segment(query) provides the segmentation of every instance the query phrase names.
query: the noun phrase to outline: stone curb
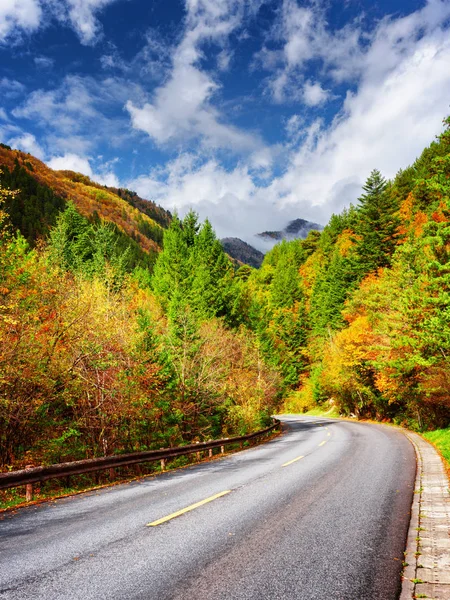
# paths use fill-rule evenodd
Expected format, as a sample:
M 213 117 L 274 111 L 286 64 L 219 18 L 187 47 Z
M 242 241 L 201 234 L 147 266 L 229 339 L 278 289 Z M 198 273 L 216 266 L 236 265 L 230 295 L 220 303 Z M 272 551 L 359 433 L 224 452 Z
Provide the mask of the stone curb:
M 404 562 L 405 562 L 400 600 L 409 600 L 417 598 L 427 598 L 431 600 L 450 600 L 450 506 L 449 483 L 442 460 L 434 447 L 417 434 L 410 432 L 405 432 L 415 449 L 417 457 L 417 468 L 414 497 L 411 510 L 411 519 L 409 528 Z

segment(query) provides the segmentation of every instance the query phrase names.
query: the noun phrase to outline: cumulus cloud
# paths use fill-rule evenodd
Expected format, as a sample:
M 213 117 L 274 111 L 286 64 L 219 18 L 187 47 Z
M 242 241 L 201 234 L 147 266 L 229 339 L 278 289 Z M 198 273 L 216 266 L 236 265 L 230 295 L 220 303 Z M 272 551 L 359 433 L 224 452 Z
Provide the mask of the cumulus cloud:
M 25 133 L 19 136 L 10 138 L 8 141 L 8 145 L 10 146 L 31 154 L 40 159 L 44 159 L 45 153 L 41 146 L 37 141 L 34 135 L 30 133 Z
M 342 109 L 329 128 L 320 127 L 291 157 L 291 162 L 284 176 L 273 182 L 272 192 L 283 196 L 282 202 L 295 204 L 300 200 L 306 200 L 324 207 L 327 215 L 333 210 L 338 210 L 357 198 L 363 182 L 373 168 L 379 168 L 387 177 L 393 177 L 398 169 L 411 163 L 441 129 L 442 118 L 448 111 L 450 92 L 450 73 L 448 69 L 450 58 L 450 38 L 444 25 L 450 14 L 450 3 L 432 0 L 425 8 L 401 19 L 387 19 L 379 25 L 365 54 L 364 68 L 357 91 L 348 93 Z
M 449 18 L 450 6 L 448 0 L 427 0 L 424 8 L 401 18 L 387 16 L 375 27 L 370 30 L 364 27 L 364 18 L 360 16 L 340 29 L 332 30 L 327 19 L 327 4 L 311 0 L 300 5 L 297 0 L 283 0 L 281 8 L 268 37 L 269 41 L 282 45 L 274 49 L 264 46 L 255 56 L 254 64 L 273 73 L 268 77 L 266 90 L 275 102 L 281 103 L 290 100 L 303 100 L 307 106 L 315 106 L 327 99 L 321 83 L 304 81 L 313 60 L 316 72 L 329 81 L 339 84 L 350 82 L 354 83 L 365 77 L 367 68 L 371 70 L 372 76 L 378 75 L 382 80 L 391 67 L 395 69 L 404 54 L 410 51 L 411 43 L 432 32 Z
M 358 20 L 332 32 L 326 18 L 326 5 L 314 1 L 298 4 L 297 0 L 283 0 L 279 14 L 269 34 L 269 41 L 281 44 L 281 48 L 269 48 L 265 45 L 255 56 L 254 66 L 259 66 L 273 73 L 267 80 L 267 91 L 275 102 L 281 103 L 287 100 L 302 100 L 309 106 L 315 106 L 325 100 L 325 92 L 319 83 L 304 82 L 305 74 L 312 60 L 321 63 L 323 76 L 331 77 L 335 81 L 348 81 L 361 73 L 367 36 Z
M 0 81 L 0 88 L 1 94 L 4 98 L 9 99 L 14 99 L 24 94 L 25 90 L 25 86 L 20 82 L 16 80 L 4 77 Z
M 166 82 L 154 92 L 152 101 L 140 106 L 129 100 L 126 104 L 133 127 L 148 134 L 158 145 L 165 145 L 195 139 L 199 139 L 204 147 L 229 149 L 233 151 L 252 150 L 263 144 L 258 135 L 241 130 L 226 122 L 212 102 L 221 86 L 213 75 L 202 70 L 199 65 L 202 54 L 202 44 L 208 42 L 225 43 L 228 36 L 242 25 L 245 15 L 254 12 L 261 3 L 254 0 L 186 0 L 186 8 L 187 12 L 184 35 L 178 46 L 173 50 L 171 70 Z M 227 68 L 230 55 L 222 50 L 218 57 L 219 68 Z
M 323 89 L 319 83 L 312 83 L 308 80 L 303 87 L 303 97 L 305 104 L 312 107 L 321 105 L 328 99 L 329 93 L 328 91 Z
M 4 43 L 8 40 L 15 40 L 23 32 L 30 33 L 37 30 L 41 24 L 42 10 L 40 0 L 2 0 L 0 3 L 0 43 Z
M 101 117 L 100 113 L 94 108 L 94 99 L 87 88 L 86 83 L 81 77 L 68 77 L 58 88 L 50 90 L 39 89 L 32 92 L 24 103 L 15 108 L 12 113 L 16 118 L 29 119 L 36 119 L 41 124 L 47 126 L 57 126 L 61 132 L 72 135 L 90 121 Z
M 168 163 L 164 169 L 154 168 L 149 174 L 127 182 L 127 187 L 136 190 L 140 195 L 151 199 L 183 215 L 192 207 L 203 219 L 207 217 L 211 220 L 219 237 L 233 236 L 237 234 L 251 243 L 257 243 L 254 234 L 266 229 L 272 229 L 276 226 L 283 226 L 296 211 L 290 207 L 279 210 L 270 205 L 272 200 L 264 197 L 263 190 L 256 185 L 247 166 L 239 165 L 232 170 L 226 170 L 215 160 L 204 160 L 197 155 L 185 154 Z
M 53 157 L 46 162 L 50 168 L 57 170 L 69 170 L 81 173 L 86 175 L 94 181 L 108 186 L 119 187 L 119 181 L 117 177 L 112 171 L 107 169 L 111 166 L 108 164 L 101 165 L 94 171 L 88 157 L 82 156 L 72 153 L 67 153 L 63 155 Z
M 112 111 L 121 111 L 125 98 L 133 93 L 140 98 L 140 89 L 138 85 L 115 78 L 95 79 L 91 77 L 67 76 L 57 88 L 33 90 L 24 101 L 13 109 L 12 113 L 15 118 L 28 120 L 44 131 L 43 135 L 48 146 L 61 153 L 72 152 L 83 154 L 90 151 L 98 142 L 106 140 L 112 145 L 118 145 L 132 134 L 129 129 L 128 120 L 125 115 L 113 118 L 107 115 Z
M 102 27 L 97 14 L 107 6 L 119 0 L 1 0 L 0 7 L 0 44 L 10 40 L 17 41 L 22 34 L 30 34 L 47 25 L 54 19 L 73 27 L 83 45 L 93 45 L 100 39 L 102 32 Z
M 263 229 L 276 229 L 285 225 L 288 220 L 299 217 L 325 224 L 332 212 L 337 212 L 358 198 L 363 183 L 373 168 L 379 168 L 386 177 L 393 177 L 399 169 L 411 163 L 442 129 L 442 118 L 448 113 L 450 93 L 450 39 L 446 23 L 450 15 L 450 2 L 432 0 L 422 9 L 405 17 L 385 19 L 377 25 L 364 52 L 364 60 L 355 91 L 348 92 L 341 110 L 330 125 L 319 119 L 309 123 L 299 114 L 292 115 L 286 122 L 286 155 L 288 159 L 284 172 L 264 184 L 252 173 L 250 159 L 241 162 L 233 169 L 226 170 L 218 161 L 196 157 L 169 163 L 166 169 L 153 170 L 148 175 L 129 182 L 130 186 L 168 206 L 184 212 L 189 206 L 197 209 L 202 216 L 209 216 L 220 235 L 239 235 L 251 243 L 257 243 L 251 235 Z
M 63 10 L 59 9 L 58 14 L 59 18 L 64 21 L 69 22 L 79 37 L 82 44 L 87 45 L 91 45 L 96 43 L 101 35 L 102 31 L 102 27 L 97 15 L 100 11 L 117 0 L 65 0 L 65 5 Z

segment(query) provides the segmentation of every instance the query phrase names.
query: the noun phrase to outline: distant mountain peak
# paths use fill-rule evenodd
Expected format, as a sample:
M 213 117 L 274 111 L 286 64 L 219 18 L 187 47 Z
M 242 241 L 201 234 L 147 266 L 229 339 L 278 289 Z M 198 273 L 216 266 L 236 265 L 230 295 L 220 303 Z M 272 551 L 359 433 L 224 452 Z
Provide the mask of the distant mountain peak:
M 290 221 L 284 229 L 280 231 L 265 231 L 256 235 L 258 237 L 268 241 L 275 241 L 275 242 L 283 240 L 302 239 L 306 238 L 308 234 L 311 230 L 316 230 L 320 231 L 324 228 L 322 225 L 299 218 Z
M 240 239 L 233 237 L 225 238 L 220 240 L 225 252 L 234 259 L 255 268 L 259 268 L 263 262 L 264 254 L 252 246 Z

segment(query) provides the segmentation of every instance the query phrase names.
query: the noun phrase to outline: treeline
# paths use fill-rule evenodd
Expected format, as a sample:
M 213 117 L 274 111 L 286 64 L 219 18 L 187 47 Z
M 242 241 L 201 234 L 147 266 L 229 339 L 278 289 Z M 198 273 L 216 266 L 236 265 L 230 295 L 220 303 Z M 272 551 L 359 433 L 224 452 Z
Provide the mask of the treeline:
M 298 377 L 296 389 L 288 398 L 285 407 L 289 410 L 305 410 L 316 405 L 335 406 L 343 414 L 393 420 L 422 428 L 438 426 L 447 427 L 450 422 L 450 225 L 450 119 L 446 119 L 444 132 L 410 168 L 399 172 L 392 182 L 386 181 L 376 169 L 372 172 L 356 205 L 333 217 L 321 233 L 311 232 L 306 240 L 283 243 L 267 255 L 261 269 L 249 275 L 248 284 L 252 307 L 256 304 L 263 308 L 259 327 L 272 363 L 279 364 L 286 383 L 292 383 Z M 251 308 L 247 317 L 252 320 Z

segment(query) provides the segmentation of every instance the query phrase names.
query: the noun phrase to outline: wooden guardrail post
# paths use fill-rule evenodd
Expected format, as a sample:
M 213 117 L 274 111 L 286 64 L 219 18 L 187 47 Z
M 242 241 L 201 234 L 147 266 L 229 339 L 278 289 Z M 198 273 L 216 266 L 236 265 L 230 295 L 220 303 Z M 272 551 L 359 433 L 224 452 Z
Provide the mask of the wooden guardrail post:
M 165 471 L 166 467 L 166 459 L 162 458 L 160 462 L 161 466 L 161 471 Z

